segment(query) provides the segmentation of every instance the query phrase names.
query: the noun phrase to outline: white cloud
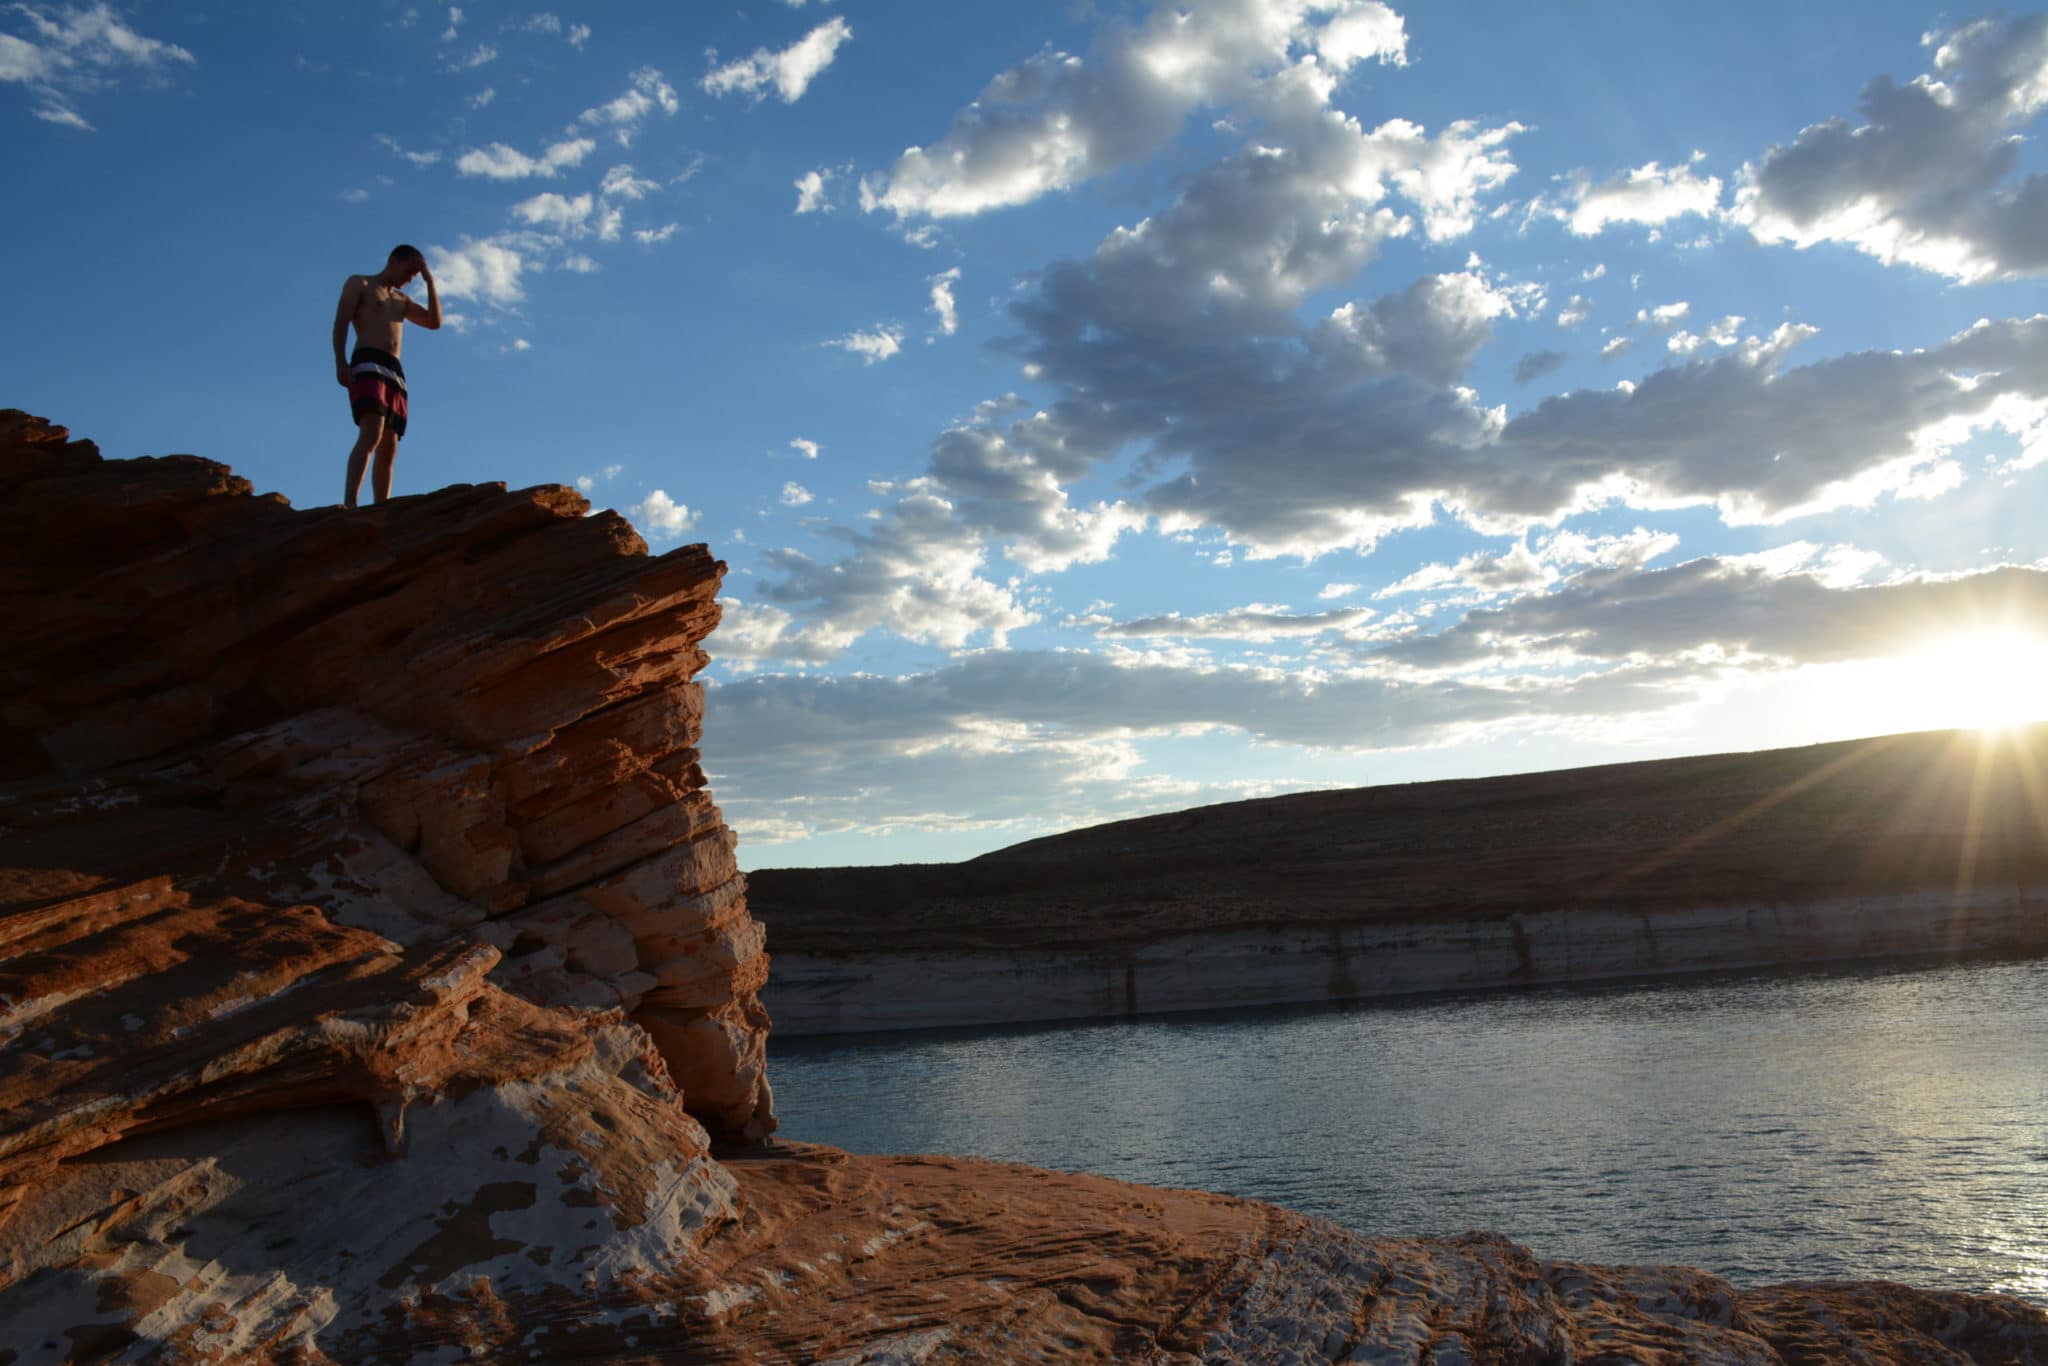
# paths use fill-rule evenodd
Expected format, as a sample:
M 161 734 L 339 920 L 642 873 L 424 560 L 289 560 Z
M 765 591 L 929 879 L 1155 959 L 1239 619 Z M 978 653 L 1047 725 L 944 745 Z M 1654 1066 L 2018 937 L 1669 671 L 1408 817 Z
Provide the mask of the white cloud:
M 1572 328 L 1587 320 L 1591 315 L 1593 305 L 1591 300 L 1585 296 L 1574 294 L 1559 312 L 1557 322 L 1560 328 Z
M 467 103 L 473 109 L 482 109 L 492 103 L 496 95 L 495 87 L 487 87 L 468 98 Z
M 692 528 L 696 521 L 696 515 L 685 505 L 674 501 L 664 490 L 656 488 L 639 503 L 625 510 L 628 517 L 652 540 L 664 540 L 676 538 Z
M 817 459 L 821 449 L 818 442 L 803 438 L 794 438 L 789 442 L 789 446 L 800 453 L 806 458 L 813 460 Z
M 1142 158 L 1164 144 L 1194 110 L 1250 96 L 1268 78 L 1315 85 L 1325 97 L 1343 71 L 1357 60 L 1405 61 L 1405 36 L 1399 16 L 1374 0 L 1271 0 L 1189 7 L 1159 2 L 1140 23 L 1106 25 L 1085 57 L 1048 50 L 995 77 L 934 145 L 910 147 L 890 169 L 861 179 L 862 207 L 905 216 L 958 217 L 1019 205 Z M 1312 51 L 1321 59 L 1312 65 L 1299 60 Z
M 1316 613 L 1291 613 L 1283 607 L 1254 604 L 1239 609 L 1189 616 L 1175 612 L 1118 621 L 1102 617 L 1085 618 L 1078 624 L 1091 625 L 1098 637 L 1113 639 L 1224 639 L 1258 643 L 1304 638 L 1332 632 L 1342 633 L 1360 625 L 1375 614 L 1372 609 L 1362 607 L 1339 609 Z
M 1480 551 L 1468 555 L 1451 565 L 1436 563 L 1424 565 L 1400 580 L 1374 593 L 1375 600 L 1415 593 L 1456 589 L 1474 591 L 1490 596 L 1527 589 L 1556 580 L 1557 572 L 1523 542 L 1504 552 Z
M 791 481 L 783 485 L 779 500 L 783 505 L 793 507 L 802 506 L 813 501 L 814 495 L 798 483 Z
M 675 222 L 670 222 L 656 229 L 637 229 L 632 234 L 634 240 L 642 246 L 654 245 L 670 240 L 678 230 L 679 224 Z
M 1690 315 L 1690 303 L 1686 301 L 1676 301 L 1671 303 L 1638 310 L 1635 322 L 1660 330 L 1669 330 Z
M 1355 583 L 1326 583 L 1319 592 L 1318 597 L 1323 600 L 1330 600 L 1341 597 L 1347 596 L 1358 591 L 1363 586 Z
M 659 70 L 650 66 L 638 69 L 630 76 L 628 88 L 612 100 L 584 111 L 576 121 L 579 126 L 609 128 L 620 146 L 628 146 L 648 116 L 657 110 L 671 117 L 680 110 L 680 101 L 676 92 Z
M 1843 242 L 1886 263 L 1904 263 L 1970 282 L 2039 274 L 2048 268 L 2048 174 L 2013 178 L 2021 163 L 2021 130 L 2048 104 L 2048 13 L 1981 18 L 1922 39 L 1933 50 L 1932 71 L 1901 85 L 1881 75 L 1861 92 L 1859 123 L 1838 116 L 1804 128 L 1790 145 L 1771 147 L 1758 164 L 1746 168 L 1733 215 L 1762 241 L 1806 248 L 1825 242 Z
M 370 196 L 368 190 L 358 187 L 355 187 L 342 191 L 339 197 L 346 203 L 358 204 L 367 200 Z
M 822 344 L 862 356 L 864 364 L 870 365 L 887 359 L 899 353 L 904 330 L 894 326 L 883 326 L 869 331 L 856 331 Z
M 1703 335 L 1680 329 L 1667 338 L 1667 349 L 1674 354 L 1690 356 L 1709 344 L 1726 348 L 1736 345 L 1740 339 L 1740 328 L 1744 319 L 1738 315 L 1727 315 L 1711 325 Z
M 793 104 L 803 95 L 812 81 L 832 64 L 839 48 L 853 37 L 853 30 L 842 17 L 834 17 L 779 53 L 759 48 L 752 55 L 716 68 L 703 78 L 699 85 L 714 97 L 737 93 L 750 95 L 758 102 L 771 86 L 785 104 Z
M 956 266 L 929 278 L 930 292 L 930 310 L 937 316 L 940 333 L 952 336 L 958 329 L 957 309 L 953 290 L 961 275 L 961 268 Z
M 1658 224 L 1686 215 L 1715 216 L 1723 185 L 1718 177 L 1696 175 L 1694 168 L 1701 156 L 1696 153 L 1692 162 L 1667 168 L 1653 161 L 1596 186 L 1581 176 L 1570 188 L 1571 209 L 1560 213 L 1571 233 L 1578 236 L 1594 236 L 1613 223 Z
M 529 157 L 504 143 L 494 143 L 483 149 L 471 149 L 456 160 L 458 174 L 501 180 L 535 177 L 552 178 L 565 169 L 577 166 L 595 149 L 596 144 L 589 138 L 569 138 L 550 144 L 539 158 Z
M 595 273 L 601 269 L 598 263 L 587 255 L 580 253 L 571 253 L 562 260 L 560 268 L 571 273 L 584 274 Z
M 592 30 L 590 26 L 578 23 L 569 27 L 565 35 L 565 41 L 573 48 L 580 49 L 592 35 Z
M 518 244 L 504 238 L 473 239 L 465 237 L 458 248 L 431 246 L 427 252 L 442 297 L 454 300 L 473 298 L 499 309 L 510 309 L 524 298 L 521 276 L 528 263 Z
M 831 212 L 832 206 L 826 197 L 826 186 L 836 173 L 832 169 L 820 168 L 807 172 L 793 184 L 798 191 L 798 199 L 794 214 L 801 215 L 817 212 Z
M 35 98 L 34 116 L 51 123 L 92 132 L 93 126 L 76 107 L 77 97 L 110 88 L 127 71 L 158 75 L 176 65 L 197 65 L 193 54 L 178 45 L 139 34 L 107 3 L 97 3 L 81 9 L 69 5 L 17 4 L 9 7 L 20 14 L 32 32 L 34 40 L 0 33 L 0 83 L 23 84 Z
M 568 197 L 552 192 L 544 192 L 514 205 L 511 212 L 529 225 L 545 227 L 559 234 L 572 235 L 582 231 L 588 223 L 595 203 L 594 197 L 589 193 Z
M 443 158 L 439 151 L 416 151 L 407 149 L 389 134 L 376 134 L 376 141 L 399 157 L 416 166 L 423 167 L 436 164 Z
M 458 71 L 473 70 L 496 60 L 499 55 L 499 50 L 494 44 L 482 43 L 467 54 L 449 59 L 449 69 Z
M 631 165 L 621 164 L 610 168 L 602 179 L 599 192 L 605 196 L 638 201 L 660 187 L 655 181 L 635 176 Z
M 1636 343 L 1633 338 L 1618 336 L 1605 343 L 1598 356 L 1603 362 L 1614 360 L 1633 349 Z
M 558 34 L 562 32 L 563 25 L 559 17 L 551 12 L 540 12 L 528 19 L 521 27 L 526 31 Z
M 457 37 L 464 18 L 463 10 L 459 7 L 450 6 L 448 10 L 448 26 L 440 36 L 440 41 L 445 43 L 454 41 Z
M 1595 266 L 1581 273 L 1581 279 L 1590 282 L 1604 277 L 1607 272 L 1606 263 L 1597 263 Z

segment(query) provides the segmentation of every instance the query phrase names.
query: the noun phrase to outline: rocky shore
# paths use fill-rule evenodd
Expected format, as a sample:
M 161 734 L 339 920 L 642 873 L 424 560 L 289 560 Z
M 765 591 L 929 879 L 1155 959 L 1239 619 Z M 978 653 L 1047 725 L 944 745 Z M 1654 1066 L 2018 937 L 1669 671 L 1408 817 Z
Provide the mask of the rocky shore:
M 950 1158 L 869 1158 L 772 1138 L 764 932 L 697 762 L 701 669 L 722 567 L 699 545 L 652 558 L 628 525 L 565 488 L 457 487 L 363 511 L 297 510 L 195 456 L 113 462 L 44 420 L 0 410 L 0 590 L 9 648 L 0 661 L 0 1363 L 933 1362 L 2039 1361 L 2048 1356 L 2048 1314 L 2012 1299 L 1864 1284 L 1738 1289 L 1693 1270 L 1556 1264 L 1494 1236 L 1381 1240 L 1249 1201 Z
M 959 864 L 755 871 L 752 903 L 774 929 L 778 968 L 764 996 L 784 1035 L 1086 1018 L 1821 963 L 2048 954 L 2048 840 L 2043 821 L 2048 725 L 2000 733 L 1936 732 L 1794 748 L 1483 779 L 1313 793 L 1208 807 L 1055 835 Z

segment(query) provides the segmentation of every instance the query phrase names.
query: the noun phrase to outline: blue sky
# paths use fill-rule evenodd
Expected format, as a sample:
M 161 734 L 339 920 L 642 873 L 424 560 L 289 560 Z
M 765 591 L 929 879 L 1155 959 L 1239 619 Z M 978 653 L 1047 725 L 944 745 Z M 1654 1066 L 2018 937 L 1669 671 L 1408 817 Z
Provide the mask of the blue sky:
M 2034 135 L 2048 96 L 2048 15 L 1906 6 L 1385 5 L 1372 0 L 1239 0 L 1008 6 L 767 0 L 747 6 L 16 4 L 0 10 L 0 173 L 14 190 L 7 401 L 66 423 L 113 455 L 199 452 L 306 507 L 336 501 L 351 430 L 327 350 L 339 286 L 402 240 L 427 249 L 452 323 L 407 335 L 414 418 L 396 469 L 399 494 L 461 482 L 574 483 L 633 520 L 655 550 L 702 539 L 729 564 L 726 623 L 714 639 L 705 759 L 749 866 L 953 858 L 1101 819 L 1278 792 L 1774 745 L 2043 713 L 2048 652 L 2048 169 Z

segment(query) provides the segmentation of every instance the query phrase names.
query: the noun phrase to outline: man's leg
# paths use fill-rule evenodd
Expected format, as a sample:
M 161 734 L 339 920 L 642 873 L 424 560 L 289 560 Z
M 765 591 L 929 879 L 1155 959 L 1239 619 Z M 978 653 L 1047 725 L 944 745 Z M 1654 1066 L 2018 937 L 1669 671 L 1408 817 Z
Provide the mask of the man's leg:
M 384 434 L 385 423 L 381 414 L 367 410 L 358 421 L 358 437 L 349 454 L 345 486 L 344 507 L 356 508 L 358 494 L 371 450 L 380 445 Z
M 375 459 L 371 472 L 374 501 L 379 504 L 385 502 L 390 496 L 394 463 L 399 440 L 398 434 L 387 426 L 375 448 Z

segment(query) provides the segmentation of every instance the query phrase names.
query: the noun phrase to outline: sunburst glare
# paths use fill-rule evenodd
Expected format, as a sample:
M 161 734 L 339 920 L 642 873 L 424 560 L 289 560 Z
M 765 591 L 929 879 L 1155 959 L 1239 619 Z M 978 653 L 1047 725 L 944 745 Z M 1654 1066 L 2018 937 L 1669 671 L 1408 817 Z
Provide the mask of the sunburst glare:
M 1899 660 L 1888 671 L 1892 696 L 1884 699 L 1887 709 L 1915 717 L 1915 725 L 1996 730 L 2048 718 L 2048 637 L 2014 627 L 1965 631 L 1939 637 Z

